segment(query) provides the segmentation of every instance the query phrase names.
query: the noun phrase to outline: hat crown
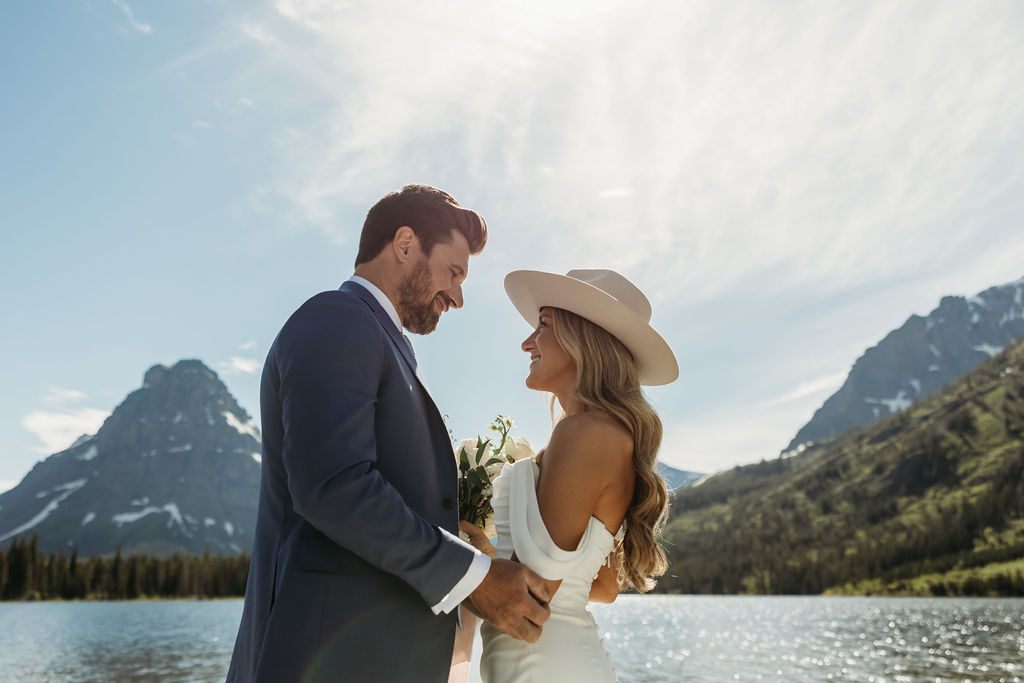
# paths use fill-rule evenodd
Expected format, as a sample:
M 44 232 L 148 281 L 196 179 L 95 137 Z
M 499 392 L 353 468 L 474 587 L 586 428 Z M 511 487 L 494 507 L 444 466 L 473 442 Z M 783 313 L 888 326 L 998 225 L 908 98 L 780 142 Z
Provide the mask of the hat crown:
M 566 276 L 588 284 L 602 291 L 606 294 L 614 298 L 646 322 L 650 322 L 652 311 L 651 305 L 642 291 L 626 278 L 613 270 L 605 269 L 575 269 L 567 272 Z

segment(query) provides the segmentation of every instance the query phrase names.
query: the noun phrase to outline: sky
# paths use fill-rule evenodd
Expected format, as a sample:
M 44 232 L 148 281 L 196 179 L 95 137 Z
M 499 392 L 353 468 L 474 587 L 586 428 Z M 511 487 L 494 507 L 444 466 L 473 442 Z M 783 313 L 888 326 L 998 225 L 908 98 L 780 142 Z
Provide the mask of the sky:
M 653 304 L 653 322 L 679 358 L 680 380 L 646 392 L 665 424 L 661 460 L 680 469 L 710 472 L 774 457 L 842 381 L 857 357 L 913 314 L 927 314 L 944 294 L 970 294 L 1024 277 L 1024 3 L 1009 0 L 980 3 L 693 1 L 482 2 L 151 0 L 71 0 L 3 3 L 0 15 L 0 491 L 17 484 L 34 463 L 96 429 L 153 366 L 196 357 L 217 371 L 241 404 L 258 420 L 259 369 L 280 326 L 303 301 L 348 279 L 365 212 L 381 195 L 413 181 L 439 186 L 487 217 L 488 247 L 471 261 L 463 309 L 446 313 L 434 335 L 412 338 L 432 393 L 456 438 L 477 435 L 500 412 L 537 447 L 545 443 L 551 424 L 546 398 L 523 387 L 529 359 L 518 347 L 531 330 L 506 299 L 501 281 L 512 269 L 614 268 L 642 288 Z

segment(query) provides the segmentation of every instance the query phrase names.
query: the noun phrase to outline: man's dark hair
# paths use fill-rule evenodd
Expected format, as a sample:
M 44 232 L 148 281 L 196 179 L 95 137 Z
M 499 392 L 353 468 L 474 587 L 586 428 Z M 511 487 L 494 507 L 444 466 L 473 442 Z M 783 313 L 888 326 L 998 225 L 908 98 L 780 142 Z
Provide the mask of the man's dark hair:
M 417 236 L 424 254 L 428 257 L 437 243 L 450 243 L 453 229 L 464 235 L 472 255 L 478 254 L 483 250 L 487 239 L 487 228 L 483 217 L 471 209 L 463 207 L 449 194 L 432 186 L 412 184 L 382 197 L 368 212 L 362 229 L 356 261 L 356 266 L 372 260 L 393 240 L 396 230 L 403 226 L 409 226 Z

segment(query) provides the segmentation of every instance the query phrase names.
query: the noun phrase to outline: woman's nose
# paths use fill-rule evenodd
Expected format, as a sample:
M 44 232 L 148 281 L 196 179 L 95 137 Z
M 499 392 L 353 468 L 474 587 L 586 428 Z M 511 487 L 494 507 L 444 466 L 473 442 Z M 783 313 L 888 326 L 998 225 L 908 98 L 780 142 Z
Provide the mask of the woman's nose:
M 534 339 L 536 335 L 536 330 L 522 342 L 521 347 L 524 352 L 528 352 L 535 348 Z

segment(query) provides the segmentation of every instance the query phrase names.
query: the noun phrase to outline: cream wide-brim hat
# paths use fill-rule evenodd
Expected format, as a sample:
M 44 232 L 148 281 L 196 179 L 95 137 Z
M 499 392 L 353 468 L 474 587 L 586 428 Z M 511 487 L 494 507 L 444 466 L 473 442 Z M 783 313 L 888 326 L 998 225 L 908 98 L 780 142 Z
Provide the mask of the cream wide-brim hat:
M 639 288 L 619 273 L 606 269 L 575 269 L 563 275 L 539 271 L 519 270 L 510 272 L 506 277 L 504 283 L 507 294 L 515 307 L 531 326 L 537 326 L 541 307 L 556 307 L 572 312 L 600 326 L 621 341 L 632 354 L 637 365 L 640 384 L 651 386 L 667 384 L 677 379 L 679 373 L 676 359 L 669 345 L 650 325 L 651 305 Z

